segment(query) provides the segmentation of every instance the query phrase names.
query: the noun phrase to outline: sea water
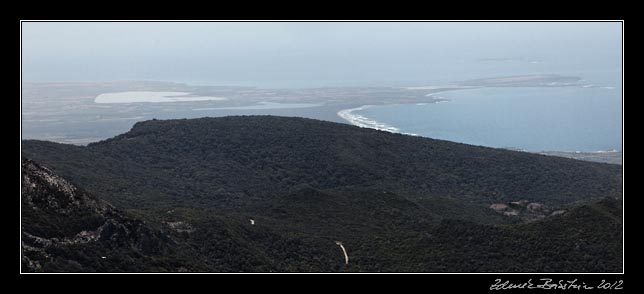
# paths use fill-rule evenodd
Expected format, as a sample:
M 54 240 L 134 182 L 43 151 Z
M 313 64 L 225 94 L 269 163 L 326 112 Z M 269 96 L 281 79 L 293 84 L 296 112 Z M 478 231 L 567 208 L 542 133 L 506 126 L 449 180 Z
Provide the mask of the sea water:
M 402 132 L 433 138 L 491 147 L 520 149 L 533 152 L 544 151 L 589 151 L 622 150 L 622 104 L 621 89 L 618 85 L 606 86 L 587 85 L 583 87 L 509 87 L 485 88 L 451 91 L 432 94 L 448 100 L 442 103 L 381 105 L 359 108 L 352 113 L 391 127 Z

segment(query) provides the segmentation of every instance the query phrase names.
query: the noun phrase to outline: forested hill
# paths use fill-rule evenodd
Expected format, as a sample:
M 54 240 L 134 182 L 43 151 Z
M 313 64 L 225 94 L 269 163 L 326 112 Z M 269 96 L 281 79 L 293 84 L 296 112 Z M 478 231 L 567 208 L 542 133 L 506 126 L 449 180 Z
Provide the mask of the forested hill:
M 541 272 L 616 272 L 622 270 L 621 166 L 487 148 L 360 128 L 354 126 L 308 119 L 265 116 L 251 116 L 139 122 L 125 134 L 84 147 L 40 141 L 23 141 L 22 153 L 79 187 L 123 210 L 122 219 L 144 220 L 146 230 L 132 230 L 123 243 L 89 242 L 80 247 L 54 247 L 44 255 L 29 256 L 30 260 L 39 258 L 41 269 L 89 271 L 284 271 Z M 90 213 L 87 223 L 83 215 L 62 217 L 46 208 L 23 220 L 29 234 L 36 235 L 36 227 L 42 234 L 76 237 L 80 231 L 96 231 L 103 223 L 103 216 Z M 143 252 L 135 245 L 139 231 L 159 244 L 157 251 Z M 118 260 L 102 259 L 105 253 L 116 254 L 122 250 L 125 257 Z M 92 227 L 70 230 L 64 227 L 65 221 L 78 226 L 86 223 Z M 348 252 L 348 265 L 337 242 L 341 242 Z M 25 210 L 25 182 L 23 178 L 23 217 Z M 135 267 L 128 256 L 139 260 Z
M 23 141 L 23 153 L 58 170 L 61 174 L 90 187 L 96 187 L 109 201 L 131 205 L 142 194 L 152 194 L 172 198 L 219 199 L 217 205 L 240 205 L 238 199 L 263 198 L 289 191 L 300 184 L 320 189 L 331 189 L 348 186 L 376 186 L 398 192 L 412 198 L 440 196 L 486 204 L 525 200 L 552 205 L 558 205 L 586 199 L 621 194 L 621 167 L 499 149 L 480 147 L 439 140 L 390 133 L 342 124 L 309 119 L 266 116 L 237 116 L 183 120 L 154 120 L 137 123 L 128 133 L 84 147 L 34 141 Z M 123 189 L 135 184 L 139 192 L 130 194 Z

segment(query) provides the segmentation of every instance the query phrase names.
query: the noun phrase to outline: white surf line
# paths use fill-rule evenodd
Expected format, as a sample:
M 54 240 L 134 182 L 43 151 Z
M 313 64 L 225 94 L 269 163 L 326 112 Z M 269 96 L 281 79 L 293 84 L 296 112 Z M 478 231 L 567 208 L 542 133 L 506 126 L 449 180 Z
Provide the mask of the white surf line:
M 354 111 L 358 111 L 366 109 L 374 105 L 364 105 L 359 107 L 355 108 L 341 110 L 337 112 L 337 115 L 342 118 L 354 125 L 359 127 L 368 128 L 384 131 L 392 133 L 407 134 L 405 135 L 419 136 L 418 134 L 401 132 L 400 129 L 397 128 L 384 123 L 381 123 L 377 121 L 361 115 L 353 113 Z
M 432 103 L 436 104 L 438 103 L 449 102 L 450 100 L 445 98 L 441 96 L 437 96 L 433 95 L 440 92 L 438 92 L 434 93 L 430 93 L 425 95 L 427 97 L 434 99 Z M 427 103 L 419 103 L 415 105 L 417 105 L 421 104 L 426 105 L 431 103 L 429 102 Z
M 613 153 L 622 152 L 614 149 L 611 150 L 602 150 L 592 152 L 594 153 Z
M 345 248 L 342 243 L 341 241 L 335 241 L 336 244 L 341 247 L 342 250 L 344 254 L 345 260 L 345 264 L 348 264 L 348 259 L 349 261 L 348 255 Z

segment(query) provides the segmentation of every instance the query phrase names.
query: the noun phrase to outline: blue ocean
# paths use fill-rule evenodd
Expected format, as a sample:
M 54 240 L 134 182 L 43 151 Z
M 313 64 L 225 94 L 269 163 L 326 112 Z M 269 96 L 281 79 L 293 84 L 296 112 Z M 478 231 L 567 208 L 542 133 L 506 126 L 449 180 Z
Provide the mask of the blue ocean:
M 401 132 L 416 134 L 422 136 L 483 146 L 503 148 L 514 148 L 532 152 L 547 151 L 578 151 L 587 152 L 617 150 L 622 151 L 622 93 L 619 84 L 610 83 L 612 86 L 561 87 L 529 87 L 485 88 L 451 91 L 433 94 L 433 96 L 447 99 L 447 102 L 422 104 L 399 104 L 367 107 L 353 112 L 382 124 L 394 127 Z

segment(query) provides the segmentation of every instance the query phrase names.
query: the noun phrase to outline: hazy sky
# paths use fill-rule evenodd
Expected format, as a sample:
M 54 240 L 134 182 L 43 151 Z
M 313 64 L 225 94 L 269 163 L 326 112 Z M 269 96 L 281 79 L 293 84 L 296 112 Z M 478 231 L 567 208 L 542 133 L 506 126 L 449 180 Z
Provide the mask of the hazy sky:
M 510 73 L 578 73 L 609 70 L 618 71 L 621 66 L 621 23 L 345 23 L 227 23 L 215 22 L 205 23 L 181 22 L 159 23 L 23 22 L 22 30 L 23 80 L 28 81 L 72 81 L 136 79 L 205 82 L 212 84 L 241 84 L 261 86 L 371 84 L 375 83 L 452 80 Z M 512 60 L 481 61 L 485 58 L 507 58 Z

